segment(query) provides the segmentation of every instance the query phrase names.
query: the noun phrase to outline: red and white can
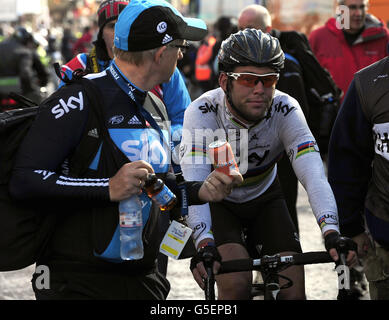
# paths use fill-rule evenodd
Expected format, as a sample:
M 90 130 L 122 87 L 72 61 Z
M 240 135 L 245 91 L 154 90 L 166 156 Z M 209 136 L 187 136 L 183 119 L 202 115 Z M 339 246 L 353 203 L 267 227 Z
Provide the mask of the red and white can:
M 231 176 L 231 170 L 235 170 L 239 172 L 238 166 L 235 160 L 235 157 L 230 144 L 226 141 L 221 140 L 217 140 L 209 144 L 208 153 L 213 163 L 215 170 L 222 172 L 227 175 Z

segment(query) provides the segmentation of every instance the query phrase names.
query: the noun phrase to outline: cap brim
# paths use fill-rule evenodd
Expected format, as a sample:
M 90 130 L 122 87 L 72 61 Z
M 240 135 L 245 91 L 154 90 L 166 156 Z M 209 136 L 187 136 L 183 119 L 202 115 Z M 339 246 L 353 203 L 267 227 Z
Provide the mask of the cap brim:
M 208 34 L 208 30 L 206 25 L 204 21 L 200 19 L 192 18 L 184 18 L 185 23 L 186 22 L 187 26 L 184 31 L 183 29 L 182 31 L 182 35 L 185 40 L 195 41 L 199 41 L 201 40 Z

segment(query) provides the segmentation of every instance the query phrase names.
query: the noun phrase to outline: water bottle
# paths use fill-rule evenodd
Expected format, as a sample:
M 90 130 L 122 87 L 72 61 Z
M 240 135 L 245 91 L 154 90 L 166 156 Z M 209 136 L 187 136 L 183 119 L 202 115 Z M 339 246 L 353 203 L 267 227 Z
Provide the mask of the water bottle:
M 143 258 L 144 252 L 142 237 L 143 222 L 142 219 L 142 203 L 138 195 L 134 195 L 127 199 L 120 201 L 119 205 L 120 221 L 120 240 L 121 244 L 120 251 L 121 258 L 124 260 L 138 260 Z
M 157 202 L 160 207 L 161 211 L 164 211 L 172 209 L 175 206 L 177 199 L 173 192 L 165 185 L 165 183 L 154 174 L 148 174 L 147 178 L 145 182 L 145 186 L 144 188 L 150 198 Z

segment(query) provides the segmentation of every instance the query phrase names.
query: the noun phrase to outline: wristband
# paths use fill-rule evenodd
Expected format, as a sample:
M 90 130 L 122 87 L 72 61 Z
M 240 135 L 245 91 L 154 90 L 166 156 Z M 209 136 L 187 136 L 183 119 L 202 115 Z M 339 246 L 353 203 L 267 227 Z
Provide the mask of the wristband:
M 198 247 L 198 251 L 203 248 L 207 246 L 211 246 L 215 247 L 215 242 L 211 241 L 206 241 L 208 242 L 205 242 Z

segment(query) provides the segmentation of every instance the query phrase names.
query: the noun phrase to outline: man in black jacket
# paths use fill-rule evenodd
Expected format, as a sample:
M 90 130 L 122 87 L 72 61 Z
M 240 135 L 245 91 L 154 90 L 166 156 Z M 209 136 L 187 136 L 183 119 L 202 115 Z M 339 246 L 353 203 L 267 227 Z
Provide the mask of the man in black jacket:
M 389 177 L 388 137 L 389 132 L 389 56 L 355 73 L 335 123 L 329 146 L 329 157 L 328 178 L 338 205 L 340 229 L 342 233 L 351 238 L 358 244 L 358 254 L 363 260 L 364 271 L 369 284 L 371 300 L 389 300 L 389 194 L 387 186 Z
M 98 73 L 106 69 L 110 64 L 113 58 L 114 30 L 119 15 L 130 2 L 127 0 L 105 0 L 100 3 L 97 12 L 99 30 L 96 41 L 93 42 L 93 47 L 89 53 L 83 53 L 79 54 L 62 66 L 62 73 L 71 79 L 74 70 L 81 69 L 88 73 Z M 176 68 L 169 82 L 158 84 L 150 91 L 154 94 L 166 105 L 167 113 L 171 122 L 171 128 L 175 138 L 173 142 L 175 145 L 179 144 L 181 134 L 184 111 L 191 101 L 189 94 L 180 71 Z M 166 256 L 161 253 L 159 261 L 159 268 L 166 276 L 168 260 Z M 169 225 L 169 215 L 161 215 L 162 225 L 161 233 L 164 234 Z M 60 83 L 61 87 L 64 83 Z
M 160 175 L 171 190 L 180 196 L 174 176 L 169 173 L 169 144 L 164 133 L 168 129 L 162 115 L 150 113 L 143 107 L 147 94 L 156 84 L 169 80 L 182 54 L 181 49 L 185 47 L 185 40 L 201 40 L 207 33 L 206 24 L 200 20 L 187 20 L 179 14 L 177 10 L 166 2 L 158 0 L 132 0 L 120 15 L 115 27 L 114 59 L 109 68 L 100 73 L 87 76 L 102 94 L 103 112 L 110 139 L 105 138 L 91 162 L 87 172 L 80 177 L 71 176 L 72 163 L 68 161 L 83 136 L 85 128 L 88 124 L 88 114 L 91 110 L 91 98 L 83 87 L 77 83 L 64 86 L 46 100 L 19 150 L 10 184 L 10 193 L 15 199 L 32 201 L 37 200 L 45 204 L 54 200 L 55 208 L 49 215 L 56 215 L 57 223 L 46 249 L 39 262 L 48 266 L 50 271 L 50 289 L 41 289 L 36 286 L 37 275 L 34 276 L 33 286 L 37 299 L 165 299 L 169 291 L 169 281 L 156 270 L 156 260 L 159 248 L 159 206 L 142 190 L 148 173 L 154 172 Z M 126 261 L 121 259 L 120 252 L 119 219 L 118 202 L 138 194 L 142 201 L 144 255 L 142 259 Z M 243 178 L 239 175 L 234 179 L 215 171 L 206 183 L 187 183 L 187 197 L 189 204 L 220 200 L 231 191 L 232 182 L 240 183 Z M 85 134 L 97 140 L 102 133 L 93 128 Z M 119 161 L 115 161 L 118 151 L 125 155 Z M 115 148 L 111 147 L 110 140 L 115 144 Z

